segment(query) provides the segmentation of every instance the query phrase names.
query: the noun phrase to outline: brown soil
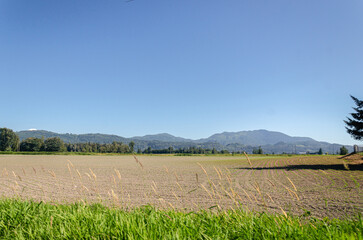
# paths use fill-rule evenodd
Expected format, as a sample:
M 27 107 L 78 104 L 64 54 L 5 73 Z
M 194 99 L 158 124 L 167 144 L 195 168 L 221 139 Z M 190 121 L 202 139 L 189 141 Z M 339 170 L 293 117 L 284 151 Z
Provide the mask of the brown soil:
M 306 211 L 310 211 L 314 216 L 343 217 L 350 216 L 363 211 L 362 192 L 363 177 L 361 165 L 348 163 L 343 159 L 333 156 L 255 157 L 251 158 L 252 167 L 244 156 L 193 156 L 187 157 L 165 156 L 140 156 L 136 159 L 132 156 L 36 156 L 0 155 L 0 195 L 7 197 L 19 197 L 29 199 L 57 202 L 73 202 L 77 201 L 98 202 L 123 208 L 127 208 L 149 204 L 164 208 L 175 208 L 181 210 L 194 210 L 203 208 L 224 209 L 240 207 L 250 210 L 276 212 L 290 212 L 294 214 L 302 214 Z
M 363 163 L 363 155 L 362 155 L 358 153 L 354 154 L 349 154 L 345 156 L 342 157 L 342 159 L 346 160 L 349 164 L 356 165 L 362 165 Z

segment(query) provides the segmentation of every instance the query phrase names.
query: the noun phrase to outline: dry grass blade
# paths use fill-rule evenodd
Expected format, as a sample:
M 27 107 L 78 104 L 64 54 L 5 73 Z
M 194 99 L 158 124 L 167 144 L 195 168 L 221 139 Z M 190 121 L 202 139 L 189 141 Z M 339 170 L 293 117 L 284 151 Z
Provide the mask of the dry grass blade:
M 232 181 L 230 177 L 230 176 L 227 175 L 226 178 L 229 184 L 232 185 Z
M 85 173 L 87 177 L 91 180 L 92 180 L 92 176 L 91 178 L 90 174 L 88 174 L 87 172 Z
M 315 228 L 316 229 L 318 228 L 314 225 L 312 224 L 314 223 L 309 222 L 311 226 Z
M 213 186 L 215 190 L 215 192 L 217 192 L 218 194 L 217 187 L 214 183 L 215 182 L 211 182 L 211 183 Z M 214 191 L 213 190 L 213 192 L 214 192 Z M 215 196 L 215 193 L 214 194 Z
M 56 175 L 54 171 L 48 170 L 49 173 L 55 178 L 56 178 Z
M 112 174 L 113 181 L 115 186 L 117 186 L 116 180 L 114 175 Z
M 270 199 L 273 203 L 275 203 L 271 196 L 267 193 L 266 194 Z
M 70 168 L 70 164 L 68 162 L 67 167 L 68 169 L 71 176 L 72 176 L 72 172 Z
M 173 203 L 167 202 L 169 205 L 169 207 L 170 205 L 172 209 L 175 210 L 175 207 L 171 204 Z M 167 216 L 171 221 L 173 219 L 169 218 L 171 217 L 166 214 L 163 215 Z
M 275 187 L 275 184 L 271 181 L 268 179 L 267 179 L 272 186 Z
M 227 172 L 230 176 L 231 174 L 230 170 L 226 167 L 223 168 L 227 171 Z
M 141 163 L 135 155 L 133 155 L 133 156 L 135 160 L 140 166 L 143 170 L 144 167 L 142 163 Z
M 76 171 L 80 179 L 82 179 L 82 177 L 78 169 L 76 169 Z
M 250 201 L 252 204 L 253 202 L 251 198 L 247 192 L 243 189 L 242 189 Z
M 246 157 L 248 161 L 251 168 L 253 168 L 252 164 L 247 154 L 246 153 L 245 151 L 244 154 Z
M 72 167 L 73 169 L 74 167 L 73 163 L 69 160 L 67 160 L 68 162 Z
M 117 194 L 116 195 L 114 191 L 112 190 L 114 189 L 111 189 L 111 194 L 114 200 L 117 201 L 120 199 L 118 197 Z
M 220 180 L 222 180 L 222 177 L 216 167 L 214 165 L 214 168 L 217 173 Z
M 294 195 L 299 202 L 300 200 L 298 196 L 295 191 L 292 190 L 287 187 L 285 187 L 288 191 L 291 197 L 294 198 Z
M 176 172 L 174 170 L 174 175 L 176 179 L 176 181 L 179 181 L 179 179 Z
M 201 168 L 208 178 L 209 179 L 208 173 L 207 172 L 203 166 L 198 162 L 197 163 Z
M 224 191 L 230 199 L 233 199 L 232 195 L 227 191 L 225 189 Z
M 203 184 L 200 184 L 202 188 L 206 191 L 209 196 L 212 201 L 213 199 L 213 198 L 211 194 L 209 192 L 204 186 Z
M 139 164 L 139 162 L 138 158 L 134 155 L 133 156 L 135 160 L 137 164 L 138 162 Z
M 297 192 L 297 189 L 294 184 L 288 176 L 287 178 L 293 187 L 296 192 Z
M 152 184 L 151 187 L 155 194 L 158 195 L 157 191 L 156 190 Z
M 343 161 L 343 165 L 346 170 L 350 170 L 349 166 L 346 161 Z
M 91 168 L 89 168 L 90 171 L 95 181 L 97 178 L 97 177 L 95 173 L 93 172 Z
M 236 196 L 236 194 L 232 187 L 230 187 L 231 192 L 234 199 Z
M 144 166 L 143 165 L 139 160 L 139 164 L 142 169 L 144 169 Z
M 115 171 L 117 176 L 120 181 L 121 181 L 122 177 L 121 179 L 121 175 L 119 171 L 120 170 L 114 169 L 114 171 Z
M 177 181 L 176 183 L 181 191 L 184 192 L 183 188 L 181 186 Z
M 286 213 L 282 208 L 281 206 L 280 208 L 283 214 L 286 218 L 288 217 Z
M 177 201 L 179 201 L 179 199 L 173 190 L 172 192 Z
M 262 200 L 265 207 L 267 207 L 267 205 L 263 196 L 260 190 L 260 188 L 257 182 L 255 182 L 256 184 L 256 186 L 254 186 L 256 190 L 259 194 Z
M 155 182 L 156 181 L 152 181 L 152 183 L 157 190 L 157 186 Z

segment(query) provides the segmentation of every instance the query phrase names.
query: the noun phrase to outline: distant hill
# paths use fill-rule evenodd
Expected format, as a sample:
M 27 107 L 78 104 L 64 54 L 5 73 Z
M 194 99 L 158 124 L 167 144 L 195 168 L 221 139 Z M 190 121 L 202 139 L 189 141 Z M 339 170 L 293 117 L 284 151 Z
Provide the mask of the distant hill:
M 280 142 L 289 143 L 295 143 L 312 141 L 317 142 L 311 138 L 303 137 L 292 137 L 287 135 L 280 132 L 269 131 L 265 130 L 255 130 L 253 131 L 227 132 L 215 134 L 206 139 L 198 140 L 202 142 L 205 141 L 215 141 L 224 145 L 233 143 L 237 143 L 247 145 L 258 146 L 270 144 L 275 144 Z
M 126 138 L 115 135 L 101 134 L 97 133 L 93 134 L 72 134 L 68 133 L 62 134 L 52 132 L 43 130 L 30 130 L 32 131 L 26 130 L 28 131 L 21 131 L 17 132 L 17 134 L 21 140 L 31 137 L 42 138 L 46 139 L 52 137 L 57 137 L 61 138 L 64 142 L 71 143 L 84 143 L 88 142 L 101 143 L 111 143 L 115 141 L 118 142 L 127 142 Z
M 193 140 L 189 139 L 182 138 L 180 137 L 176 137 L 170 134 L 166 133 L 163 133 L 159 134 L 151 135 L 147 135 L 140 137 L 132 137 L 132 139 L 150 141 L 154 141 L 152 140 L 167 142 L 193 142 Z
M 245 151 L 250 153 L 260 145 L 265 153 L 273 153 L 277 154 L 284 153 L 292 153 L 317 152 L 321 147 L 324 152 L 336 153 L 342 145 L 338 144 L 332 144 L 325 142 L 320 142 L 308 137 L 292 137 L 280 132 L 261 130 L 233 132 L 228 132 L 218 133 L 204 139 L 192 140 L 174 136 L 166 133 L 127 138 L 115 135 L 95 133 L 83 134 L 61 134 L 43 130 L 29 130 L 27 131 L 19 131 L 17 134 L 21 140 L 31 137 L 42 138 L 46 139 L 50 137 L 60 137 L 64 142 L 71 143 L 83 143 L 88 142 L 103 143 L 122 142 L 127 144 L 131 141 L 135 141 L 135 149 L 139 148 L 143 150 L 149 147 L 153 149 L 164 149 L 170 147 L 176 149 L 194 147 L 208 148 L 209 149 L 215 148 L 219 150 L 225 149 L 231 152 L 235 151 Z M 346 146 L 350 152 L 353 146 Z

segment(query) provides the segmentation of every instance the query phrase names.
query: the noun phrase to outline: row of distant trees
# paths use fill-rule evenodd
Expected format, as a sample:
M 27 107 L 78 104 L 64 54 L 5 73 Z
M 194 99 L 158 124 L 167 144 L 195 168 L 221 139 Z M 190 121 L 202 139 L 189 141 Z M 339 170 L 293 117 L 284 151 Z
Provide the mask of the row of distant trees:
M 45 139 L 43 138 L 28 138 L 20 142 L 18 136 L 11 129 L 5 128 L 0 128 L 0 151 L 12 151 L 35 152 L 43 152 L 41 151 L 50 152 L 82 152 L 105 153 L 130 153 L 134 151 L 134 147 L 135 143 L 131 141 L 128 145 L 120 142 L 114 142 L 111 144 L 87 143 L 65 143 L 58 137 L 53 137 Z

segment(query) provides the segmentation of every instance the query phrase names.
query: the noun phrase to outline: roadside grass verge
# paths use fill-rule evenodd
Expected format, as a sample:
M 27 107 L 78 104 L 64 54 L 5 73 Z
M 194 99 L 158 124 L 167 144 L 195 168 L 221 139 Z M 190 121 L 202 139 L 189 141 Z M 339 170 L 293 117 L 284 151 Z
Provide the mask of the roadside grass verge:
M 195 212 L 187 212 L 168 210 L 159 210 L 153 207 L 149 206 L 127 210 L 106 207 L 100 204 L 89 205 L 80 203 L 68 204 L 61 204 L 47 203 L 5 198 L 0 200 L 0 239 L 7 239 L 362 239 L 362 228 L 363 223 L 360 215 L 351 218 L 339 219 L 320 219 L 311 217 L 308 212 L 302 216 L 280 215 L 252 212 L 247 212 L 241 209 L 225 211 L 203 210 Z

